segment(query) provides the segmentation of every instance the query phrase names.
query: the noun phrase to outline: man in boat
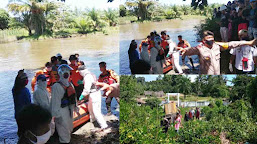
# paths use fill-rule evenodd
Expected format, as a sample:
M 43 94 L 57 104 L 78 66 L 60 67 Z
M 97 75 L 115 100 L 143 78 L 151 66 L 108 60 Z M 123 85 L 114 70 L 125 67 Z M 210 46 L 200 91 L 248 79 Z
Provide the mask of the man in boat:
M 50 77 L 52 69 L 52 66 L 50 62 L 48 62 L 45 64 L 45 68 L 43 70 L 45 76 L 47 80 L 47 88 L 48 92 L 51 92 L 51 81 Z
M 115 70 L 107 69 L 106 68 L 106 63 L 104 62 L 100 62 L 99 65 L 100 71 L 103 72 L 99 75 L 98 82 L 102 82 L 110 85 L 115 83 L 119 83 L 119 76 L 113 71 Z M 107 97 L 106 100 L 106 104 L 108 113 L 112 112 L 111 111 L 111 105 L 112 97 Z
M 53 117 L 55 117 L 55 121 L 56 127 L 59 137 L 59 142 L 62 143 L 69 143 L 71 139 L 71 133 L 73 129 L 73 112 L 75 108 L 77 111 L 76 103 L 77 105 L 77 101 L 75 89 L 72 84 L 72 83 L 69 82 L 70 75 L 70 71 L 73 70 L 70 66 L 66 64 L 63 64 L 58 67 L 58 73 L 60 78 L 58 82 L 55 83 L 52 87 L 51 99 L 50 106 L 51 112 Z
M 162 31 L 161 33 L 162 43 L 161 41 L 161 46 L 164 50 L 165 57 L 168 53 L 169 51 L 169 44 L 167 40 L 168 40 L 167 37 L 167 35 L 165 31 Z
M 83 65 L 78 67 L 79 72 L 83 77 L 84 87 L 83 91 L 79 99 L 80 100 L 84 99 L 85 96 L 89 96 L 89 107 L 91 102 L 92 102 L 92 112 L 89 108 L 90 116 L 90 118 L 93 123 L 95 117 L 95 119 L 96 119 L 101 128 L 99 131 L 99 132 L 104 130 L 107 129 L 108 126 L 101 112 L 101 102 L 102 98 L 101 91 L 97 88 L 96 83 L 96 79 L 94 75 L 90 73 L 88 69 L 87 70 L 85 65 Z
M 69 67 L 70 66 L 73 70 L 71 70 L 71 81 L 74 86 L 74 87 L 76 91 L 77 97 L 79 100 L 79 97 L 81 94 L 83 90 L 83 82 L 82 84 L 78 82 L 83 80 L 83 78 L 78 71 L 78 64 L 77 57 L 74 55 L 70 55 L 69 59 L 70 63 Z
M 142 47 L 144 43 L 147 43 L 148 45 L 148 53 L 150 53 L 150 45 L 151 37 L 149 34 L 145 40 L 142 40 L 141 44 L 139 46 L 139 50 L 140 54 L 142 51 Z
M 57 55 L 56 53 L 57 60 L 59 65 L 61 65 L 61 63 L 63 59 L 62 60 L 62 56 L 59 52 Z
M 178 42 L 178 47 L 187 48 L 187 47 L 191 47 L 191 46 L 188 41 L 184 40 L 183 41 L 182 35 L 180 35 L 178 36 L 179 44 Z M 192 58 L 191 56 L 187 56 L 188 58 L 190 61 L 193 69 L 195 69 Z M 186 56 L 184 55 L 183 54 L 182 59 L 183 65 L 185 65 L 185 58 Z
M 50 74 L 50 78 L 51 84 L 52 85 L 58 81 L 59 80 L 58 69 L 58 65 L 59 67 L 58 61 L 56 56 L 52 56 L 54 57 L 51 57 L 52 70 Z
M 235 41 L 223 43 L 224 42 L 214 42 L 214 34 L 210 31 L 205 31 L 203 34 L 203 39 L 201 43 L 196 47 L 183 48 L 179 48 L 183 55 L 198 55 L 200 63 L 200 74 L 216 75 L 220 75 L 220 51 L 223 50 L 239 47 L 246 45 L 253 45 L 256 43 L 256 39 L 255 39 L 251 41 Z
M 233 72 L 233 68 L 232 64 L 235 60 L 235 66 L 237 75 L 238 74 L 254 74 L 254 69 L 256 64 L 257 67 L 256 59 L 257 55 L 257 49 L 256 49 L 253 47 L 247 45 L 245 46 L 244 46 L 233 49 L 230 50 L 230 54 L 232 55 L 230 59 L 229 68 L 229 69 L 231 73 Z M 238 34 L 241 41 L 245 40 L 249 40 L 248 31 L 243 29 L 241 30 L 240 30 Z M 257 69 L 256 67 L 256 71 L 257 73 Z

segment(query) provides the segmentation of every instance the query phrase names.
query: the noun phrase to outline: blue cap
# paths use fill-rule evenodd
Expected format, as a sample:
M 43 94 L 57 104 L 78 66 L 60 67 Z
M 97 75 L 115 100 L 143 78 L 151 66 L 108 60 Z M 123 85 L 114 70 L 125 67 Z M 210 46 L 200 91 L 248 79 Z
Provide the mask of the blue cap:
M 62 64 L 58 67 L 58 71 L 62 69 L 63 68 L 69 68 L 67 69 L 72 70 L 74 69 L 70 67 L 70 66 L 66 64 Z
M 46 79 L 45 75 L 41 74 L 37 76 L 37 81 L 42 80 L 42 81 L 46 81 Z
M 256 2 L 256 0 L 250 0 L 250 4 L 252 2 Z

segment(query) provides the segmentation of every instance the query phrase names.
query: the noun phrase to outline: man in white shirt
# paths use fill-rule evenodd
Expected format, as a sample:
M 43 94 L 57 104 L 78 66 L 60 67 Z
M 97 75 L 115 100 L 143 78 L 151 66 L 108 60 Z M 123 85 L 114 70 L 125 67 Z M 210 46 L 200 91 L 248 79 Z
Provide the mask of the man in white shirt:
M 229 68 L 230 72 L 233 72 L 233 68 L 232 64 L 234 60 L 235 62 L 236 74 L 253 74 L 254 72 L 255 64 L 257 67 L 256 59 L 257 61 L 257 49 L 254 48 L 254 47 L 246 45 L 233 49 L 230 50 L 230 54 L 232 54 L 229 65 Z M 241 41 L 247 40 L 249 39 L 248 37 L 247 30 L 241 29 L 238 34 Z M 257 73 L 257 68 L 256 71 Z

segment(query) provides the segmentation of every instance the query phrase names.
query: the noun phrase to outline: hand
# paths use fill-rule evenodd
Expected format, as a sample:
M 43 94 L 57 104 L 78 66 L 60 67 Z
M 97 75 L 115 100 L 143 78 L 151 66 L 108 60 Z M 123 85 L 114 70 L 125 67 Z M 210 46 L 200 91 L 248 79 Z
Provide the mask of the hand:
M 255 40 L 250 41 L 249 45 L 252 46 L 256 45 L 257 43 L 257 39 L 253 39 Z
M 233 71 L 233 67 L 231 63 L 229 63 L 229 69 L 232 74 Z
M 80 101 L 84 99 L 84 96 L 82 94 L 79 98 L 79 102 Z
M 97 82 L 96 81 L 96 86 L 102 87 L 101 88 L 101 90 L 105 91 L 106 96 L 108 96 L 111 92 L 112 94 L 113 89 L 114 88 L 109 85 L 105 83 Z

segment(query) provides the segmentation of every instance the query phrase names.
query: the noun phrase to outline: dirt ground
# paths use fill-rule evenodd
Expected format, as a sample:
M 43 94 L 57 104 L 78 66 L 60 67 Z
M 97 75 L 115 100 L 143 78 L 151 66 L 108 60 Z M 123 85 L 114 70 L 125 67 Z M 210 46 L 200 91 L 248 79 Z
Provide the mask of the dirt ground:
M 108 124 L 109 128 L 102 132 L 95 132 L 91 130 L 94 129 L 96 130 L 101 128 L 100 127 L 96 122 L 90 123 L 92 122 L 88 122 L 76 129 L 75 129 L 73 133 L 72 132 L 71 140 L 70 144 L 97 144 L 102 143 L 115 144 L 119 144 L 119 119 L 115 116 L 114 115 L 106 116 L 108 115 L 104 116 L 104 117 Z M 48 144 L 58 144 L 58 136 L 54 135 L 49 141 Z

